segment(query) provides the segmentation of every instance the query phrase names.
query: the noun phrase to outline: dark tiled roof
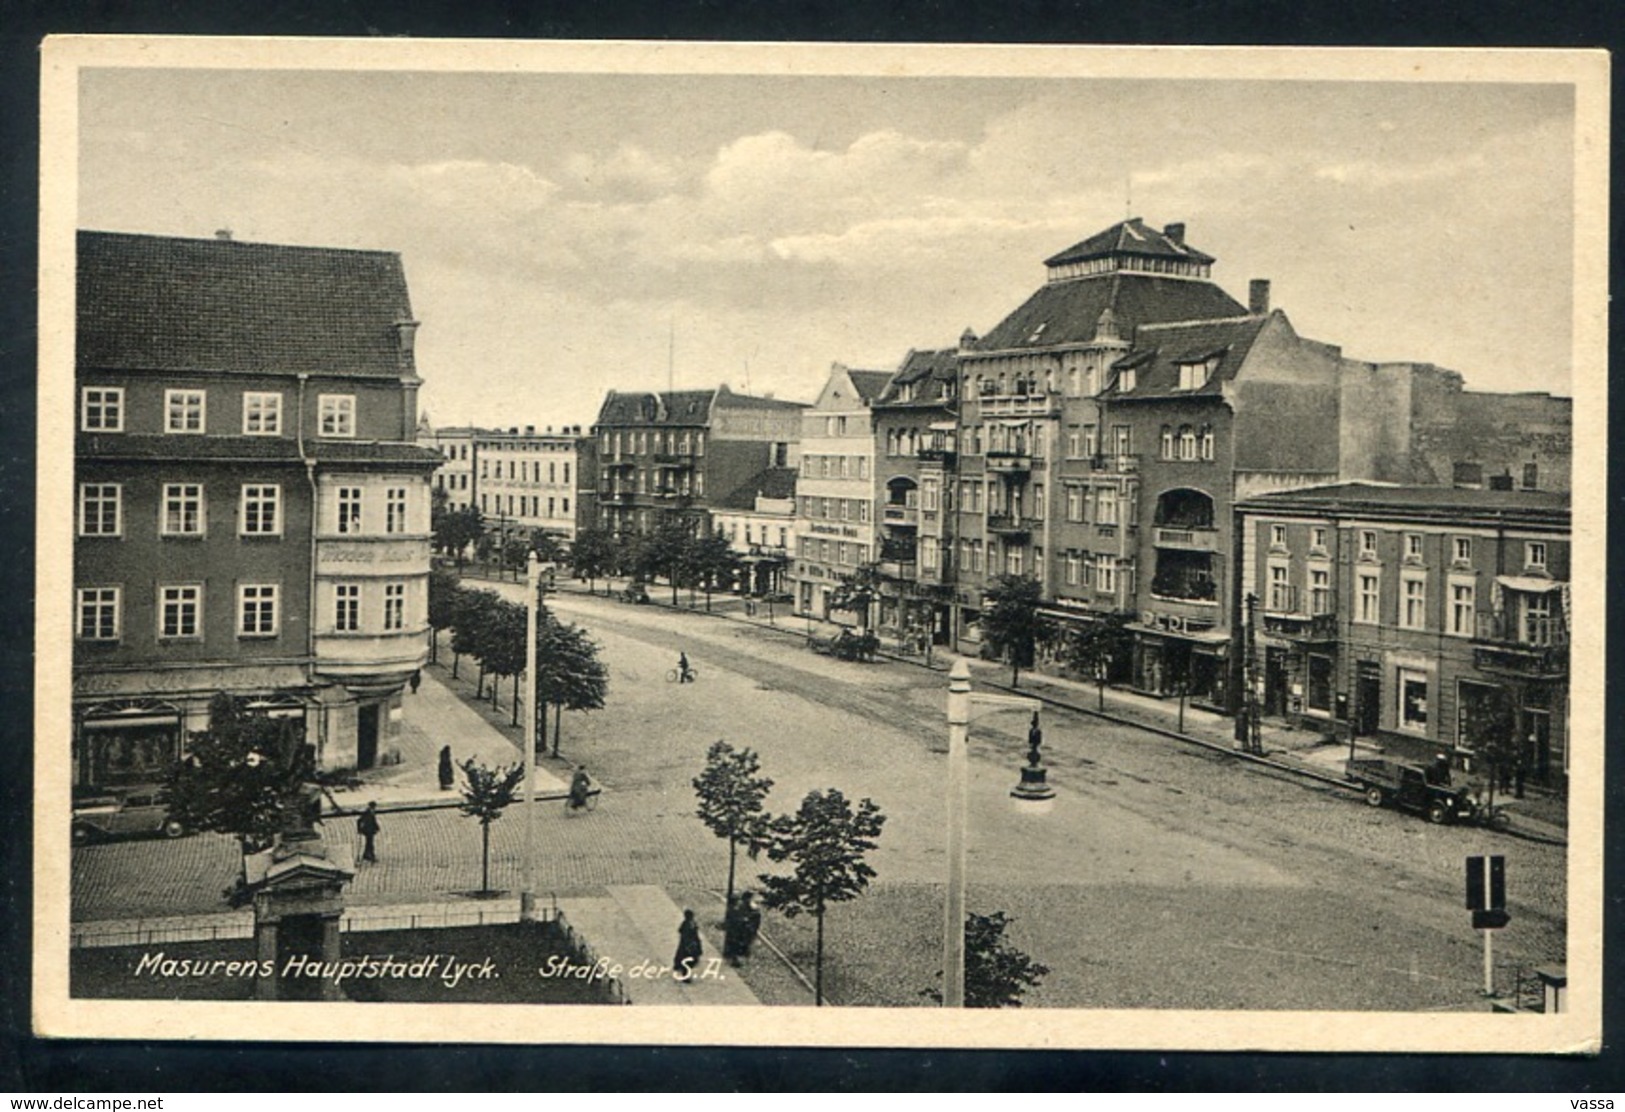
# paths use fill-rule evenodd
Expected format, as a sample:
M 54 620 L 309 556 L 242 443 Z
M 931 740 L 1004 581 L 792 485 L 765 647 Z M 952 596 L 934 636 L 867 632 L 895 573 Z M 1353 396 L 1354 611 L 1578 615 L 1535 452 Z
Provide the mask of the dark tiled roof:
M 148 460 L 165 461 L 298 463 L 301 459 L 297 442 L 292 438 L 272 437 L 151 435 L 147 434 L 80 434 L 76 438 L 76 458 L 91 460 Z M 350 464 L 395 464 L 439 466 L 445 460 L 440 452 L 432 448 L 399 442 L 312 440 L 305 445 L 312 458 L 321 463 Z
M 1570 513 L 1570 496 L 1567 492 L 1475 489 L 1440 486 L 1403 486 L 1356 482 L 1343 482 L 1255 496 L 1237 504 L 1238 508 L 1255 510 L 1294 509 L 1397 514 L 1412 513 L 1423 516 L 1442 512 L 1458 516 L 1476 514 L 1516 516 L 1567 520 Z
M 848 374 L 861 400 L 871 404 L 884 394 L 887 384 L 891 381 L 893 373 L 888 371 L 862 370 L 849 370 Z
M 808 403 L 797 402 L 768 397 L 764 397 L 734 392 L 724 385 L 717 392 L 717 402 L 719 406 L 744 409 L 798 410 L 808 408 Z
M 759 472 L 737 488 L 712 503 L 719 509 L 754 510 L 755 500 L 758 495 L 769 498 L 780 499 L 793 497 L 796 489 L 797 471 L 792 468 L 768 468 Z
M 1111 307 L 1119 333 L 1126 338 L 1136 326 L 1160 322 L 1216 319 L 1244 315 L 1247 309 L 1212 282 L 1121 272 L 1113 272 L 1082 279 L 1045 284 L 974 345 L 980 351 L 1046 347 L 1058 344 L 1087 342 L 1094 338 L 1102 312 Z
M 957 376 L 958 348 L 911 350 L 893 375 L 881 400 L 884 405 L 939 405 L 945 402 L 945 386 L 955 381 Z M 900 398 L 904 387 L 914 386 L 912 400 L 904 402 Z
M 1200 263 L 1212 263 L 1213 257 L 1175 240 L 1159 230 L 1149 227 L 1138 216 L 1114 225 L 1045 260 L 1045 266 L 1058 266 L 1118 254 L 1173 258 Z
M 1136 372 L 1136 384 L 1133 393 L 1119 395 L 1115 378 L 1106 392 L 1113 397 L 1130 398 L 1176 394 L 1183 396 L 1221 393 L 1222 383 L 1234 378 L 1269 317 L 1248 317 L 1239 319 L 1199 322 L 1143 329 L 1137 333 L 1134 347 L 1113 366 L 1120 370 L 1132 367 Z M 1193 390 L 1179 390 L 1179 365 L 1214 358 L 1219 360 L 1206 385 Z
M 82 231 L 78 232 L 77 359 L 81 367 L 128 370 L 362 374 L 396 377 L 412 371 L 411 360 L 401 360 L 395 323 L 413 320 L 401 259 L 396 253 Z
M 597 420 L 598 425 L 678 425 L 699 426 L 708 425 L 712 403 L 718 392 L 712 389 L 662 392 L 622 392 L 611 390 L 606 396 Z

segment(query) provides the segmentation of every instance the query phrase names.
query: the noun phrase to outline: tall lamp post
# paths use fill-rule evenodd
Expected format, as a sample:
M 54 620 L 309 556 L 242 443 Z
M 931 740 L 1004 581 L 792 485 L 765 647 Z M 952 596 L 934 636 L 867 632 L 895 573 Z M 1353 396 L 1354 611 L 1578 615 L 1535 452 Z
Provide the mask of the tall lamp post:
M 537 730 L 536 714 L 538 609 L 541 565 L 535 553 L 531 551 L 527 558 L 526 645 L 524 746 L 525 750 L 525 769 L 524 784 L 525 800 L 523 830 L 524 837 L 520 918 L 525 922 L 535 922 L 536 912 L 534 865 L 535 853 L 535 793 Z
M 1035 809 L 1047 809 L 1054 794 L 1044 782 L 1044 771 L 1039 760 L 1040 733 L 1036 717 L 1041 704 L 1035 698 L 971 692 L 969 665 L 963 658 L 956 660 L 949 673 L 947 708 L 949 735 L 947 790 L 947 841 L 948 875 L 944 914 L 943 1005 L 950 1008 L 964 1008 L 965 972 L 965 944 L 966 833 L 968 766 L 967 741 L 973 706 L 995 709 L 1020 709 L 1034 712 L 1029 735 L 1029 767 L 1022 772 L 1022 784 L 1010 794 Z

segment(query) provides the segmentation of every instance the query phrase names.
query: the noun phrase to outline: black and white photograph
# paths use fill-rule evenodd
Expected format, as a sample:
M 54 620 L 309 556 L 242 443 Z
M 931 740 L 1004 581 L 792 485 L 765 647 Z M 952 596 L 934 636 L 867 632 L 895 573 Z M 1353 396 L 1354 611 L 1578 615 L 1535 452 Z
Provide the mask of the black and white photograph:
M 61 38 L 44 46 L 34 1013 L 42 1034 L 211 1038 L 1585 1053 L 1601 1046 L 1603 498 L 1571 499 L 1605 461 L 1608 56 L 1580 51 L 1394 51 Z

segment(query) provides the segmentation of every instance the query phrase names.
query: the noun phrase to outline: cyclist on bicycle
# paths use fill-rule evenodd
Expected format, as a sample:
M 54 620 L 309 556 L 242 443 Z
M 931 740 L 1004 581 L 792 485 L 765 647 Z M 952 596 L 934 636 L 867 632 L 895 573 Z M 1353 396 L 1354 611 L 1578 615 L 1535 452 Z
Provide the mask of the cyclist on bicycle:
M 694 675 L 690 667 L 686 652 L 680 652 L 678 666 L 678 679 L 679 683 L 684 683 L 693 682 Z
M 577 769 L 573 775 L 569 790 L 568 805 L 572 810 L 580 810 L 587 807 L 592 782 L 583 765 L 578 765 Z

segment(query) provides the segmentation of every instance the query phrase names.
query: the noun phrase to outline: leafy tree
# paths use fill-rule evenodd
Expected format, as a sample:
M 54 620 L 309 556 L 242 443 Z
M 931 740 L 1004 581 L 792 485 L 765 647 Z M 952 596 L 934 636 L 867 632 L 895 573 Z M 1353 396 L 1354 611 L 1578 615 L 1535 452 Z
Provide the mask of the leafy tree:
M 779 816 L 772 821 L 768 857 L 775 862 L 791 862 L 795 871 L 789 876 L 762 874 L 763 903 L 766 908 L 782 910 L 788 919 L 806 911 L 816 919 L 815 1003 L 823 1003 L 823 969 L 826 911 L 829 904 L 849 901 L 862 892 L 877 873 L 864 862 L 864 854 L 874 849 L 886 817 L 870 799 L 864 798 L 855 810 L 838 789 L 825 792 L 813 791 L 806 796 L 796 814 Z
M 487 767 L 470 758 L 461 765 L 465 780 L 462 790 L 463 800 L 458 806 L 462 813 L 479 821 L 482 831 L 482 874 L 481 895 L 490 893 L 489 869 L 490 827 L 517 798 L 517 789 L 525 777 L 524 763 L 508 766 Z
M 596 579 L 608 577 L 616 567 L 619 546 L 612 534 L 600 529 L 589 529 L 577 534 L 571 547 L 570 560 L 575 575 L 588 581 L 589 593 L 593 593 Z
M 532 531 L 529 543 L 529 550 L 535 553 L 539 562 L 557 564 L 564 563 L 567 558 L 566 548 L 558 536 L 544 529 L 538 528 Z
M 667 577 L 671 587 L 673 607 L 678 604 L 678 589 L 685 580 L 690 564 L 690 549 L 693 543 L 692 533 L 688 525 L 679 518 L 672 517 L 662 523 L 648 539 L 648 548 L 644 558 L 652 572 Z
M 729 859 L 726 906 L 731 908 L 734 902 L 737 852 L 742 846 L 753 860 L 769 843 L 769 823 L 762 806 L 774 781 L 760 775 L 760 762 L 756 753 L 748 748 L 736 750 L 724 740 L 718 740 L 708 749 L 706 767 L 692 782 L 699 801 L 697 815 L 715 835 L 728 841 Z
M 169 818 L 189 829 L 212 831 L 237 836 L 245 855 L 268 848 L 306 806 L 306 784 L 314 778 L 314 759 L 295 722 L 250 711 L 243 700 L 223 692 L 211 698 L 209 729 L 189 735 L 188 756 L 172 765 L 167 778 Z
M 516 534 L 504 537 L 501 546 L 499 571 L 504 573 L 510 570 L 514 571 L 516 576 L 526 567 L 531 550 L 531 538 Z
M 738 559 L 728 539 L 719 532 L 709 532 L 696 539 L 690 549 L 690 560 L 695 575 L 705 591 L 707 612 L 711 609 L 712 591 L 731 587 L 737 572 Z
M 1127 627 L 1127 615 L 1114 611 L 1075 630 L 1063 645 L 1063 652 L 1066 662 L 1079 672 L 1094 679 L 1097 684 L 1098 709 L 1104 710 L 1104 690 L 1113 669 L 1127 651 L 1131 637 Z
M 1031 577 L 1005 575 L 1000 577 L 986 595 L 987 604 L 982 613 L 980 625 L 984 642 L 993 653 L 1010 663 L 1012 670 L 1011 686 L 1018 686 L 1020 669 L 1033 667 L 1037 644 L 1047 624 L 1038 612 L 1042 596 L 1041 585 Z
M 471 505 L 460 509 L 445 511 L 433 526 L 434 545 L 448 556 L 454 559 L 459 570 L 463 567 L 467 546 L 483 541 L 485 534 L 483 522 L 479 510 Z
M 490 617 L 500 599 L 494 590 L 459 588 L 453 608 L 451 646 L 454 654 L 453 675 L 457 675 L 461 657 L 468 654 L 479 658 Z M 483 694 L 483 668 L 478 691 Z
M 588 711 L 603 708 L 608 686 L 608 672 L 599 655 L 599 647 L 584 630 L 572 624 L 560 622 L 544 612 L 538 624 L 537 643 L 537 704 L 539 745 L 546 742 L 546 708 L 550 703 L 555 709 L 552 754 L 558 757 L 563 710 Z
M 528 619 L 524 605 L 498 598 L 486 616 L 477 652 L 483 670 L 493 676 L 491 694 L 493 707 L 497 706 L 498 690 L 501 677 L 514 678 L 512 723 L 518 725 L 518 677 L 525 667 L 525 637 Z
M 1518 735 L 1516 711 L 1511 698 L 1504 688 L 1476 688 L 1462 701 L 1463 737 L 1486 767 L 1488 774 L 1487 804 L 1493 805 L 1496 784 L 1505 785 L 1510 777 L 1527 759 L 1526 751 Z
M 988 915 L 967 914 L 965 928 L 964 1004 L 971 1008 L 1021 1007 L 1020 998 L 1029 987 L 1036 987 L 1050 971 L 1048 967 L 1034 961 L 1022 951 L 1004 941 L 1003 936 L 1009 922 L 1002 911 Z M 921 993 L 940 1003 L 943 998 L 941 990 L 932 988 Z
M 428 620 L 431 626 L 431 660 L 438 660 L 438 639 L 441 631 L 452 628 L 455 618 L 458 592 L 460 588 L 458 577 L 440 567 L 431 568 L 428 585 Z
M 854 573 L 843 575 L 829 594 L 829 605 L 831 609 L 855 612 L 861 628 L 867 630 L 872 606 L 879 597 L 885 578 L 880 574 L 877 564 L 862 564 Z

